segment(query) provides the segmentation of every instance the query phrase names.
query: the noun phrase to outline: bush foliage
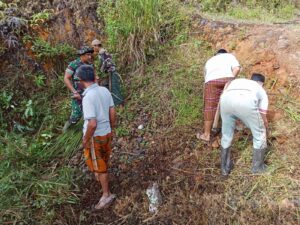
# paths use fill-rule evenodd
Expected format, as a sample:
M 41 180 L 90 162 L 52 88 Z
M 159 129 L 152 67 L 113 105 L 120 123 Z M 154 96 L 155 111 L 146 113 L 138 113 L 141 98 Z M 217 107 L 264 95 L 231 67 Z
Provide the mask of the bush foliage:
M 160 46 L 175 36 L 177 30 L 180 29 L 182 18 L 176 7 L 176 1 L 166 0 L 136 0 L 112 1 L 104 1 L 100 0 L 98 11 L 99 16 L 103 18 L 105 22 L 105 29 L 108 40 L 108 45 L 110 49 L 118 54 L 121 60 L 125 65 L 132 64 L 136 66 L 143 64 L 151 57 L 155 56 Z

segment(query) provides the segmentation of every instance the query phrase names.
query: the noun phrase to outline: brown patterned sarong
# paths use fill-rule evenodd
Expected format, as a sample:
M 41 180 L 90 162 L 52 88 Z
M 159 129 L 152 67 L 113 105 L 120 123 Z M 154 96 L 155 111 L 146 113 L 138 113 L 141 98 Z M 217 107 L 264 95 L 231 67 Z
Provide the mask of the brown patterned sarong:
M 112 136 L 110 132 L 109 134 L 108 134 L 104 136 L 97 136 L 93 138 L 93 143 L 91 144 L 91 148 L 88 148 L 84 149 L 84 155 L 85 161 L 90 171 L 98 173 L 107 173 L 108 165 L 109 160 L 112 149 L 111 148 L 111 144 Z M 95 156 L 95 160 L 93 156 L 92 148 L 94 148 Z
M 215 116 L 220 98 L 221 95 L 223 90 L 226 83 L 234 79 L 233 77 L 226 77 L 228 78 L 224 78 L 208 81 L 210 82 L 205 83 L 204 90 L 204 121 L 213 121 Z

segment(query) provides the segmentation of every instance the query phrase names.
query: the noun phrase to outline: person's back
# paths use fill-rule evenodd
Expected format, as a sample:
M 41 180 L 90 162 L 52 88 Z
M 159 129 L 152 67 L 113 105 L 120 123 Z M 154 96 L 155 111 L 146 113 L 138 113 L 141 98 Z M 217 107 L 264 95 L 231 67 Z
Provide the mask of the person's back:
M 232 54 L 228 53 L 224 53 L 222 54 L 218 54 L 209 59 L 206 63 L 205 68 L 205 83 L 210 81 L 213 80 L 226 77 L 234 77 L 234 75 L 232 69 L 235 67 L 240 67 L 239 63 L 236 58 Z
M 256 101 L 256 105 L 261 113 L 266 112 L 266 111 L 268 107 L 268 98 L 266 92 L 262 86 L 258 83 L 256 81 L 243 78 L 239 78 L 232 81 L 230 83 L 224 91 L 223 94 L 224 96 L 231 91 L 235 91 L 236 101 L 239 102 L 238 97 L 238 93 L 240 94 L 240 98 L 244 99 L 245 100 L 239 103 L 245 103 L 246 99 L 250 99 Z
M 253 150 L 252 173 L 260 173 L 265 171 L 266 167 L 264 163 L 264 156 L 267 145 L 266 134 L 266 130 L 268 127 L 268 122 L 266 116 L 268 105 L 268 97 L 265 90 L 262 87 L 265 81 L 265 77 L 261 74 L 255 73 L 251 76 L 251 80 L 241 78 L 241 79 L 232 80 L 223 93 L 220 100 L 220 108 L 222 120 L 221 156 L 221 170 L 223 175 L 228 175 L 232 168 L 232 162 L 230 159 L 230 149 L 233 138 L 236 121 L 238 119 L 244 123 L 251 131 L 253 138 Z
M 85 106 L 84 115 L 84 121 L 85 119 L 84 128 L 84 133 L 86 129 L 89 117 L 90 118 L 96 118 L 97 122 L 97 127 L 95 131 L 94 136 L 101 136 L 106 135 L 106 134 L 111 132 L 110 122 L 109 115 L 109 109 L 114 105 L 111 94 L 110 93 L 105 87 L 101 87 L 97 84 L 94 84 L 89 87 L 88 87 L 84 93 L 83 104 Z M 89 110 L 89 108 L 94 108 L 94 110 Z

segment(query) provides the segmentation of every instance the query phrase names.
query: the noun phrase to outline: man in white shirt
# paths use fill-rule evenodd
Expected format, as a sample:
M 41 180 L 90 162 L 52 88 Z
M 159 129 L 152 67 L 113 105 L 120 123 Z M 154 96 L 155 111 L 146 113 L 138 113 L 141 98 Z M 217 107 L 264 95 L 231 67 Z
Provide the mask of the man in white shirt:
M 116 114 L 112 97 L 110 93 L 105 87 L 101 87 L 95 83 L 94 67 L 87 65 L 83 65 L 78 68 L 77 74 L 81 84 L 84 86 L 85 90 L 83 93 L 83 99 L 82 103 L 84 122 L 83 132 L 84 134 L 83 139 L 84 153 L 85 161 L 90 171 L 94 173 L 96 178 L 100 183 L 102 188 L 103 194 L 95 208 L 96 209 L 101 209 L 107 206 L 115 199 L 115 195 L 110 192 L 108 180 L 108 175 L 109 161 L 111 153 L 112 129 L 114 129 L 116 121 Z
M 204 97 L 204 130 L 203 134 L 198 133 L 197 138 L 204 141 L 210 141 L 210 137 L 213 121 L 217 110 L 220 97 L 226 83 L 234 79 L 239 73 L 241 68 L 239 63 L 235 57 L 224 49 L 219 49 L 216 55 L 211 58 L 206 62 L 205 69 L 205 74 Z
M 268 108 L 268 97 L 263 87 L 262 87 L 266 78 L 262 74 L 253 73 L 251 79 L 251 80 L 242 78 L 231 81 L 223 93 L 220 100 L 220 106 L 222 121 L 221 155 L 221 167 L 222 175 L 229 175 L 232 165 L 230 158 L 230 148 L 234 133 L 236 119 L 239 119 L 251 130 L 253 138 L 253 152 L 252 173 L 261 173 L 265 171 L 266 167 L 264 163 L 264 156 L 267 145 L 266 130 L 268 127 L 268 123 L 266 115 Z

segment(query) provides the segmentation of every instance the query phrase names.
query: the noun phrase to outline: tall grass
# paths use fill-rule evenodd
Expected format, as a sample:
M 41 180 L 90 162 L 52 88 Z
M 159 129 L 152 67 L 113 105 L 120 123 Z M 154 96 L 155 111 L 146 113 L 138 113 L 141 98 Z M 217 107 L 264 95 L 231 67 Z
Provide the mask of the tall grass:
M 146 63 L 148 59 L 154 57 L 162 44 L 166 43 L 170 39 L 175 36 L 182 23 L 180 13 L 176 7 L 177 0 L 173 1 L 169 0 L 138 0 L 108 1 L 100 0 L 100 5 L 98 9 L 99 16 L 103 18 L 105 22 L 105 28 L 109 48 L 114 52 L 116 52 L 123 65 L 132 65 L 135 67 Z

